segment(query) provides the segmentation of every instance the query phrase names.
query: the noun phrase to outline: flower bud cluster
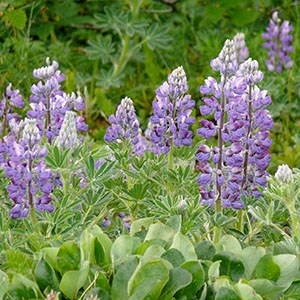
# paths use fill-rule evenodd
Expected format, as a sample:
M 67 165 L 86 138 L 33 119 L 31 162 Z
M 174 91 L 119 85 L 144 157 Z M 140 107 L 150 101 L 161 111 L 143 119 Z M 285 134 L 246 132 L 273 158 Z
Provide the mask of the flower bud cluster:
M 28 117 L 32 119 L 36 119 L 38 126 L 42 133 L 46 135 L 48 141 L 52 142 L 59 133 L 63 122 L 65 113 L 72 110 L 81 111 L 85 108 L 85 105 L 82 97 L 75 94 L 68 95 L 62 91 L 60 83 L 64 81 L 65 77 L 58 68 L 58 63 L 54 60 L 50 66 L 50 61 L 48 57 L 46 61 L 47 66 L 33 70 L 33 76 L 41 80 L 36 84 L 32 85 L 31 90 L 32 94 L 30 97 L 31 102 L 30 106 L 31 110 L 27 114 Z M 85 132 L 88 128 L 84 121 L 83 117 L 79 116 L 76 119 L 76 125 L 78 131 Z
M 41 136 L 35 120 L 25 119 L 24 126 L 21 139 L 17 142 L 16 140 L 6 140 L 7 154 L 7 158 L 4 166 L 4 170 L 7 177 L 10 178 L 10 183 L 7 187 L 7 191 L 9 196 L 14 202 L 13 208 L 10 212 L 10 217 L 15 218 L 25 217 L 28 215 L 30 208 L 36 209 L 40 211 L 44 211 L 46 210 L 52 212 L 54 208 L 50 203 L 52 199 L 50 196 L 54 186 L 53 179 L 53 175 L 50 169 L 47 169 L 44 159 L 47 154 L 47 149 L 44 147 L 40 147 Z
M 233 40 L 226 40 L 224 46 L 222 50 L 219 54 L 217 58 L 212 60 L 210 64 L 213 70 L 218 71 L 225 77 L 234 74 L 238 66 L 236 49 L 235 48 L 235 44 Z
M 266 41 L 263 45 L 263 47 L 269 50 L 268 55 L 269 55 L 269 59 L 265 61 L 265 63 L 269 71 L 275 71 L 279 73 L 281 72 L 283 68 L 287 69 L 292 67 L 293 63 L 289 54 L 294 50 L 292 45 L 293 37 L 290 32 L 293 30 L 293 26 L 289 25 L 289 22 L 286 20 L 281 23 L 281 21 L 278 17 L 278 12 L 276 11 L 272 14 L 267 31 L 262 36 Z
M 140 137 L 140 125 L 136 115 L 134 106 L 132 101 L 129 97 L 125 97 L 125 98 L 121 100 L 121 104 L 117 108 L 116 114 L 109 117 L 109 122 L 112 124 L 107 129 L 104 139 L 107 143 L 115 142 L 120 143 L 126 140 L 134 146 L 138 144 Z
M 198 134 L 206 139 L 209 139 L 216 136 L 218 141 L 217 146 L 202 145 L 198 148 L 197 159 L 197 168 L 200 173 L 197 181 L 200 186 L 200 201 L 204 204 L 212 205 L 219 200 L 224 206 L 238 209 L 243 208 L 242 195 L 249 196 L 250 194 L 260 197 L 259 187 L 265 187 L 267 183 L 266 178 L 268 174 L 266 170 L 270 162 L 269 148 L 273 142 L 269 137 L 269 130 L 273 127 L 273 122 L 267 107 L 271 102 L 271 98 L 267 95 L 267 91 L 262 91 L 255 85 L 263 79 L 263 73 L 259 71 L 257 61 L 250 59 L 241 64 L 236 72 L 229 77 L 223 77 L 224 66 L 219 68 L 223 80 L 219 83 L 212 77 L 206 79 L 204 85 L 199 88 L 203 98 L 204 105 L 200 107 L 200 114 L 205 115 L 213 115 L 208 120 L 204 119 L 200 121 L 201 126 L 198 130 Z
M 245 41 L 245 37 L 244 33 L 237 33 L 234 37 L 233 39 L 236 52 L 236 56 L 238 65 L 245 61 L 245 60 L 249 55 L 249 51 L 247 46 L 246 45 Z
M 291 169 L 290 169 L 288 165 L 284 164 L 283 165 L 279 165 L 279 166 L 275 174 L 275 178 L 282 184 L 283 184 L 287 183 L 291 181 L 293 177 L 293 173 Z
M 179 147 L 182 146 L 188 146 L 192 144 L 192 131 L 188 128 L 195 123 L 195 118 L 190 116 L 195 105 L 195 101 L 191 100 L 191 95 L 185 95 L 188 89 L 187 80 L 183 67 L 177 67 L 168 77 L 168 81 L 163 83 L 156 91 L 156 98 L 153 102 L 153 116 L 151 116 L 150 121 L 151 125 L 149 127 L 150 142 L 155 146 L 156 152 L 160 152 L 165 154 L 169 152 L 172 144 Z
M 67 111 L 64 117 L 64 120 L 59 133 L 59 136 L 56 138 L 55 143 L 58 147 L 66 149 L 71 148 L 75 148 L 78 143 L 77 131 L 76 126 L 76 113 L 72 111 Z

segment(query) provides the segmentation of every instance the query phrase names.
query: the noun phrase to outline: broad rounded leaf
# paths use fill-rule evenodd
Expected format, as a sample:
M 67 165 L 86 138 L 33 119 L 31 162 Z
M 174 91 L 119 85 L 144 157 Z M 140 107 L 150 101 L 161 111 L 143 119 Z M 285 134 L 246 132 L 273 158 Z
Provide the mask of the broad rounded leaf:
M 129 296 L 130 294 L 129 300 L 134 300 L 149 299 L 154 300 L 159 299 L 162 290 L 165 285 L 169 279 L 169 272 L 168 268 L 162 260 L 157 260 L 153 261 L 149 261 L 144 265 L 134 274 L 129 286 Z
M 73 270 L 77 270 L 79 269 L 80 261 L 80 250 L 76 243 L 73 241 L 67 241 L 61 245 L 57 254 L 57 261 L 59 269 L 61 274 L 63 274 L 68 271 Z
M 75 299 L 77 294 L 79 290 L 86 282 L 88 278 L 89 268 L 89 262 L 85 261 L 79 271 L 69 271 L 65 273 L 64 274 L 61 280 L 59 287 L 63 294 L 69 298 L 70 299 Z

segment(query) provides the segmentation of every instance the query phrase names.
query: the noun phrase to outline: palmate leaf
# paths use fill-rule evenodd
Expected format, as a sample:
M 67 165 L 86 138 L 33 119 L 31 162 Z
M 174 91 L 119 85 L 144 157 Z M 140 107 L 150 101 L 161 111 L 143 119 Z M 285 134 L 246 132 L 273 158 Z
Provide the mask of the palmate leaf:
M 100 86 L 105 89 L 109 89 L 111 87 L 119 87 L 122 85 L 121 76 L 113 76 L 113 71 L 112 69 L 108 70 L 101 69 L 101 73 L 98 77 L 97 75 L 97 85 Z
M 110 7 L 105 7 L 104 9 L 105 13 L 103 14 L 95 14 L 96 24 L 103 28 L 105 30 L 111 30 L 109 29 L 116 30 L 120 30 L 124 24 L 126 24 L 128 17 L 127 18 L 128 13 L 125 12 L 117 9 L 113 9 Z
M 115 51 L 115 48 L 110 35 L 106 36 L 102 36 L 98 35 L 94 40 L 90 40 L 88 41 L 89 47 L 85 48 L 85 50 L 88 56 L 88 58 L 94 60 L 101 59 L 103 64 L 107 63 L 109 60 L 111 56 Z
M 148 46 L 151 50 L 158 49 L 165 49 L 169 47 L 169 44 L 171 40 L 171 38 L 168 34 L 169 30 L 167 26 L 161 26 L 157 24 L 154 24 L 147 29 L 145 33 L 145 38 Z
M 130 11 L 126 12 L 117 9 L 113 9 L 110 7 L 105 7 L 105 14 L 96 14 L 95 16 L 97 25 L 101 26 L 105 30 L 114 30 L 118 33 L 125 33 L 132 37 L 136 33 L 144 34 L 147 23 L 139 21 L 135 21 Z

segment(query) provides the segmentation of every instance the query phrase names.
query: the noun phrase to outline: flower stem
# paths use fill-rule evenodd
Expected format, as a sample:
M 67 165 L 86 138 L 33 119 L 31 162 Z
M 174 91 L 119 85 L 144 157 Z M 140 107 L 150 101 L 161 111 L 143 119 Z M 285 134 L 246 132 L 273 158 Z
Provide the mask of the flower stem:
M 298 216 L 296 212 L 295 213 L 295 209 L 294 205 L 288 205 L 287 207 L 290 215 L 292 226 L 294 236 L 300 241 L 299 226 Z
M 238 216 L 237 214 L 238 219 L 237 228 L 239 231 L 243 232 L 243 224 L 244 216 L 244 212 L 242 209 L 238 211 Z
M 170 150 L 168 154 L 168 168 L 171 169 L 172 169 L 173 165 L 173 141 L 171 141 Z
M 241 187 L 242 193 L 244 188 L 247 190 L 247 183 L 248 171 L 249 151 L 249 144 L 248 140 L 252 137 L 252 87 L 250 84 L 249 89 L 249 93 L 248 108 L 249 124 L 247 132 L 246 141 L 246 149 L 244 159 L 243 170 L 244 172 Z
M 31 221 L 34 231 L 34 232 L 39 233 L 38 224 L 35 212 L 35 208 L 34 207 L 30 207 L 30 217 Z
M 221 232 L 221 228 L 217 226 L 215 226 L 214 229 L 213 239 L 214 243 L 218 242 L 220 240 Z M 217 216 L 217 214 L 222 213 L 222 208 L 221 201 L 217 201 L 215 207 L 215 216 Z

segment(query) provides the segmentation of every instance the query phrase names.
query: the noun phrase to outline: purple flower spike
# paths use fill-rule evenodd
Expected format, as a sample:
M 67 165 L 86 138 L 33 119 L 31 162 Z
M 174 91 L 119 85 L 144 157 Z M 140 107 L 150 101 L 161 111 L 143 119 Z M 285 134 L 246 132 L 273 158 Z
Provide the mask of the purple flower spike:
M 245 37 L 244 33 L 237 33 L 234 37 L 234 39 L 233 39 L 235 47 L 237 60 L 239 64 L 245 61 L 245 60 L 249 55 L 249 51 L 246 45 L 245 41 Z
M 211 66 L 213 70 L 218 71 L 224 76 L 229 76 L 235 73 L 236 70 L 238 66 L 238 64 L 235 46 L 234 41 L 230 40 L 226 40 L 224 46 L 222 50 L 216 59 L 211 60 Z
M 60 83 L 64 81 L 65 77 L 58 68 L 59 64 L 54 60 L 51 65 L 48 57 L 46 61 L 47 66 L 33 70 L 33 76 L 41 81 L 31 87 L 32 96 L 30 96 L 31 104 L 30 103 L 31 110 L 28 111 L 27 116 L 32 119 L 36 119 L 37 123 L 42 135 L 47 137 L 48 142 L 52 143 L 54 139 L 58 136 L 66 113 L 68 111 L 82 111 L 85 107 L 83 99 L 80 95 L 76 95 L 75 93 L 67 94 L 62 91 Z M 77 130 L 84 132 L 88 129 L 82 116 L 78 116 L 76 122 Z
M 204 119 L 200 120 L 201 127 L 197 130 L 199 135 L 206 139 L 217 136 L 217 144 L 210 147 L 206 145 L 200 145 L 196 157 L 198 162 L 197 167 L 199 174 L 197 181 L 200 186 L 200 203 L 212 205 L 217 201 L 227 208 L 242 209 L 244 205 L 240 197 L 252 195 L 259 197 L 258 187 L 265 187 L 267 182 L 266 178 L 268 174 L 266 170 L 270 162 L 269 148 L 273 142 L 269 137 L 269 131 L 274 124 L 267 107 L 271 102 L 271 98 L 267 95 L 267 91 L 262 91 L 255 85 L 263 79 L 263 74 L 258 68 L 258 62 L 250 58 L 238 66 L 237 56 L 242 55 L 236 50 L 246 46 L 242 41 L 238 45 L 237 36 L 234 42 L 227 40 L 219 56 L 211 62 L 212 69 L 220 71 L 221 79 L 219 83 L 211 77 L 205 80 L 205 84 L 200 88 L 200 92 L 204 95 L 203 99 L 204 105 L 200 107 L 200 112 L 203 116 L 214 114 L 214 121 Z M 209 163 L 210 158 L 213 164 Z
M 293 30 L 293 26 L 289 25 L 289 21 L 283 21 L 281 24 L 281 20 L 278 17 L 278 12 L 276 11 L 272 14 L 267 31 L 262 36 L 266 41 L 263 45 L 263 47 L 269 50 L 268 55 L 269 55 L 269 59 L 265 61 L 265 63 L 269 71 L 275 71 L 279 73 L 281 72 L 283 68 L 288 69 L 292 67 L 293 63 L 289 54 L 294 50 L 292 45 L 293 37 L 290 32 Z
M 110 143 L 115 142 L 120 143 L 126 140 L 133 146 L 133 153 L 137 153 L 140 155 L 144 152 L 142 144 L 141 146 L 142 140 L 140 126 L 139 122 L 136 115 L 135 110 L 133 103 L 131 99 L 127 97 L 121 100 L 121 103 L 118 107 L 115 115 L 111 115 L 109 118 L 109 122 L 112 124 L 107 129 L 107 131 L 104 137 L 105 142 Z
M 153 103 L 153 115 L 150 119 L 151 125 L 148 130 L 148 134 L 150 138 L 150 142 L 154 145 L 152 148 L 154 153 L 162 153 L 167 154 L 173 144 L 178 147 L 185 146 L 190 146 L 192 143 L 192 131 L 188 128 L 195 123 L 195 118 L 190 116 L 195 105 L 195 101 L 191 100 L 191 96 L 184 94 L 187 92 L 188 88 L 186 75 L 183 67 L 177 67 L 168 77 L 168 81 L 163 83 L 156 91 L 156 99 Z
M 40 130 L 37 126 L 36 120 L 32 119 L 25 119 L 22 134 L 20 140 L 18 141 L 6 137 L 5 141 L 7 154 L 4 166 L 4 170 L 7 177 L 10 178 L 10 183 L 7 187 L 8 196 L 15 202 L 9 216 L 13 218 L 27 217 L 30 209 L 36 209 L 40 211 L 47 211 L 51 212 L 55 209 L 50 203 L 52 199 L 50 196 L 54 186 L 52 173 L 50 169 L 47 169 L 45 164 L 44 159 L 47 154 L 47 150 L 45 147 L 41 148 L 39 144 L 41 140 Z

